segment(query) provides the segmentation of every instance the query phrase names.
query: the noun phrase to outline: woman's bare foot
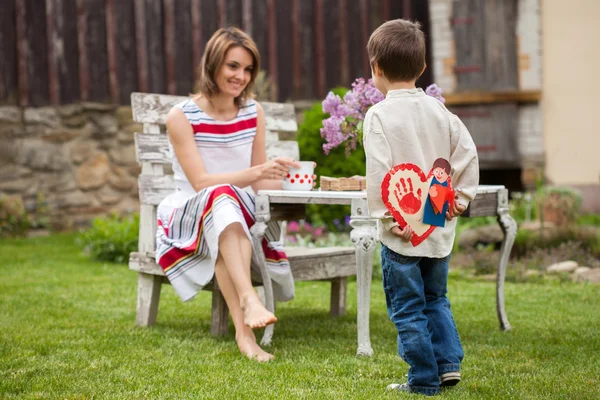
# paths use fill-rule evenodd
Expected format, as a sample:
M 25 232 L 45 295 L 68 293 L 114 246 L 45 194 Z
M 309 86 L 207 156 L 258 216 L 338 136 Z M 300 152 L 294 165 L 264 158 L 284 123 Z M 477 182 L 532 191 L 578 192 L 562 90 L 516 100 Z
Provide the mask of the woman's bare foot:
M 273 313 L 269 312 L 264 306 L 256 295 L 250 295 L 242 299 L 241 306 L 244 313 L 244 323 L 252 329 L 261 328 L 276 322 L 277 320 Z
M 239 349 L 242 354 L 246 355 L 249 359 L 254 359 L 259 362 L 268 362 L 276 358 L 271 354 L 266 352 L 256 343 L 256 339 L 254 334 L 251 329 L 247 329 L 247 331 L 240 334 L 236 334 L 236 341 Z

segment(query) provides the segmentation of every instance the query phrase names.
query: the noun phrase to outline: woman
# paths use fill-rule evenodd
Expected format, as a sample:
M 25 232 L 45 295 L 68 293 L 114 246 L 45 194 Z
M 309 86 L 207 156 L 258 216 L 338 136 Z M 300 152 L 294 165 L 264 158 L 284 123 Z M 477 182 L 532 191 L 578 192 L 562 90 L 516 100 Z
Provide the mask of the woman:
M 298 165 L 288 158 L 266 159 L 264 114 L 261 106 L 250 97 L 250 90 L 258 72 L 260 59 L 255 43 L 246 33 L 234 27 L 218 30 L 207 43 L 199 68 L 200 76 L 197 85 L 197 94 L 172 108 L 167 117 L 166 123 L 173 162 L 176 191 L 162 201 L 158 208 L 157 259 L 180 297 L 185 301 L 190 299 L 215 276 L 230 311 L 236 332 L 236 341 L 242 353 L 261 362 L 275 358 L 258 346 L 253 330 L 276 322 L 277 318 L 263 306 L 251 282 L 251 239 L 249 228 L 254 222 L 254 196 L 243 189 L 250 187 L 255 191 L 261 189 L 280 189 L 289 167 Z M 278 300 L 290 300 L 294 295 L 293 280 L 287 259 L 279 242 L 267 243 L 266 238 L 263 247 L 273 282 L 274 294 Z M 266 237 L 277 237 L 267 232 Z

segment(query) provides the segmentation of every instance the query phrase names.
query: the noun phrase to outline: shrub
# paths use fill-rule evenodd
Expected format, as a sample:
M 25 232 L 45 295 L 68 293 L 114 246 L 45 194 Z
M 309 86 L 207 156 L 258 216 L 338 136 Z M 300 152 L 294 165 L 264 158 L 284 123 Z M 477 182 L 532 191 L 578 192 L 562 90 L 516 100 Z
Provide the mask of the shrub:
M 77 239 L 78 243 L 91 258 L 96 260 L 120 263 L 126 263 L 129 258 L 129 254 L 137 250 L 138 244 L 139 215 L 118 216 L 117 214 L 113 214 L 107 217 L 98 218 L 94 219 L 90 228 L 79 235 Z
M 299 127 L 297 138 L 300 151 L 301 159 L 317 162 L 316 174 L 320 176 L 345 177 L 356 175 L 365 176 L 365 156 L 361 145 L 349 156 L 346 155 L 343 146 L 332 149 L 328 155 L 324 155 L 323 148 L 324 141 L 319 133 L 323 120 L 329 116 L 322 111 L 322 102 L 315 102 L 311 108 L 305 111 L 303 121 Z M 307 219 L 314 225 L 326 224 L 329 231 L 337 231 L 334 220 L 343 221 L 349 213 L 348 206 L 339 206 L 307 205 Z M 345 88 L 337 88 L 332 91 L 338 95 L 342 96 L 349 90 Z
M 26 235 L 31 224 L 31 221 L 20 196 L 14 196 L 0 195 L 0 237 L 14 237 Z

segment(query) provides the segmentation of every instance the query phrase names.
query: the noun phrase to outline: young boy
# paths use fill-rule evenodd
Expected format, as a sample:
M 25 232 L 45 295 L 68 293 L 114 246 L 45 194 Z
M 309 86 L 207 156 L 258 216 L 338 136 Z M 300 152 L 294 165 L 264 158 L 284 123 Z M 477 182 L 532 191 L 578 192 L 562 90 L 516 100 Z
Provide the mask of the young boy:
M 407 383 L 389 385 L 387 389 L 433 395 L 439 393 L 440 387 L 456 385 L 460 380 L 460 365 L 464 354 L 446 295 L 448 267 L 456 223 L 455 217 L 464 212 L 476 193 L 479 177 L 478 159 L 475 146 L 469 133 L 458 117 L 448 111 L 440 101 L 415 87 L 415 82 L 425 69 L 425 40 L 419 24 L 399 19 L 386 22 L 373 32 L 367 46 L 374 84 L 387 97 L 368 111 L 364 121 L 364 145 L 366 160 L 368 206 L 372 216 L 378 219 L 378 235 L 382 245 L 383 282 L 389 316 L 398 330 L 398 353 L 410 366 Z M 414 233 L 410 225 L 402 229 L 388 211 L 382 200 L 381 184 L 388 171 L 397 164 L 410 163 L 419 167 L 427 177 L 435 162 L 441 158 L 448 161 L 451 166 L 450 180 L 456 194 L 447 205 L 445 226 L 436 226 L 426 239 L 414 246 L 411 242 Z M 419 191 L 419 206 L 428 196 Z M 408 190 L 418 191 L 411 185 Z

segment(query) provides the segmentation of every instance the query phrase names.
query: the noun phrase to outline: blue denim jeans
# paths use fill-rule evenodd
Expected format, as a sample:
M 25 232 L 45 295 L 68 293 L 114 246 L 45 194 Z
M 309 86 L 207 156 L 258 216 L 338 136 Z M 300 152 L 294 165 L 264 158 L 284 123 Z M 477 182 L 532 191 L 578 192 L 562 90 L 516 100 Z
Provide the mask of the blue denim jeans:
M 446 372 L 459 371 L 464 354 L 450 307 L 450 302 L 446 296 L 447 288 L 448 267 L 450 256 L 443 258 L 409 257 L 398 254 L 382 244 L 381 254 L 382 258 L 383 279 L 388 315 L 398 330 L 398 352 L 402 359 L 409 364 L 408 385 L 411 391 L 431 395 L 440 392 L 439 376 Z

